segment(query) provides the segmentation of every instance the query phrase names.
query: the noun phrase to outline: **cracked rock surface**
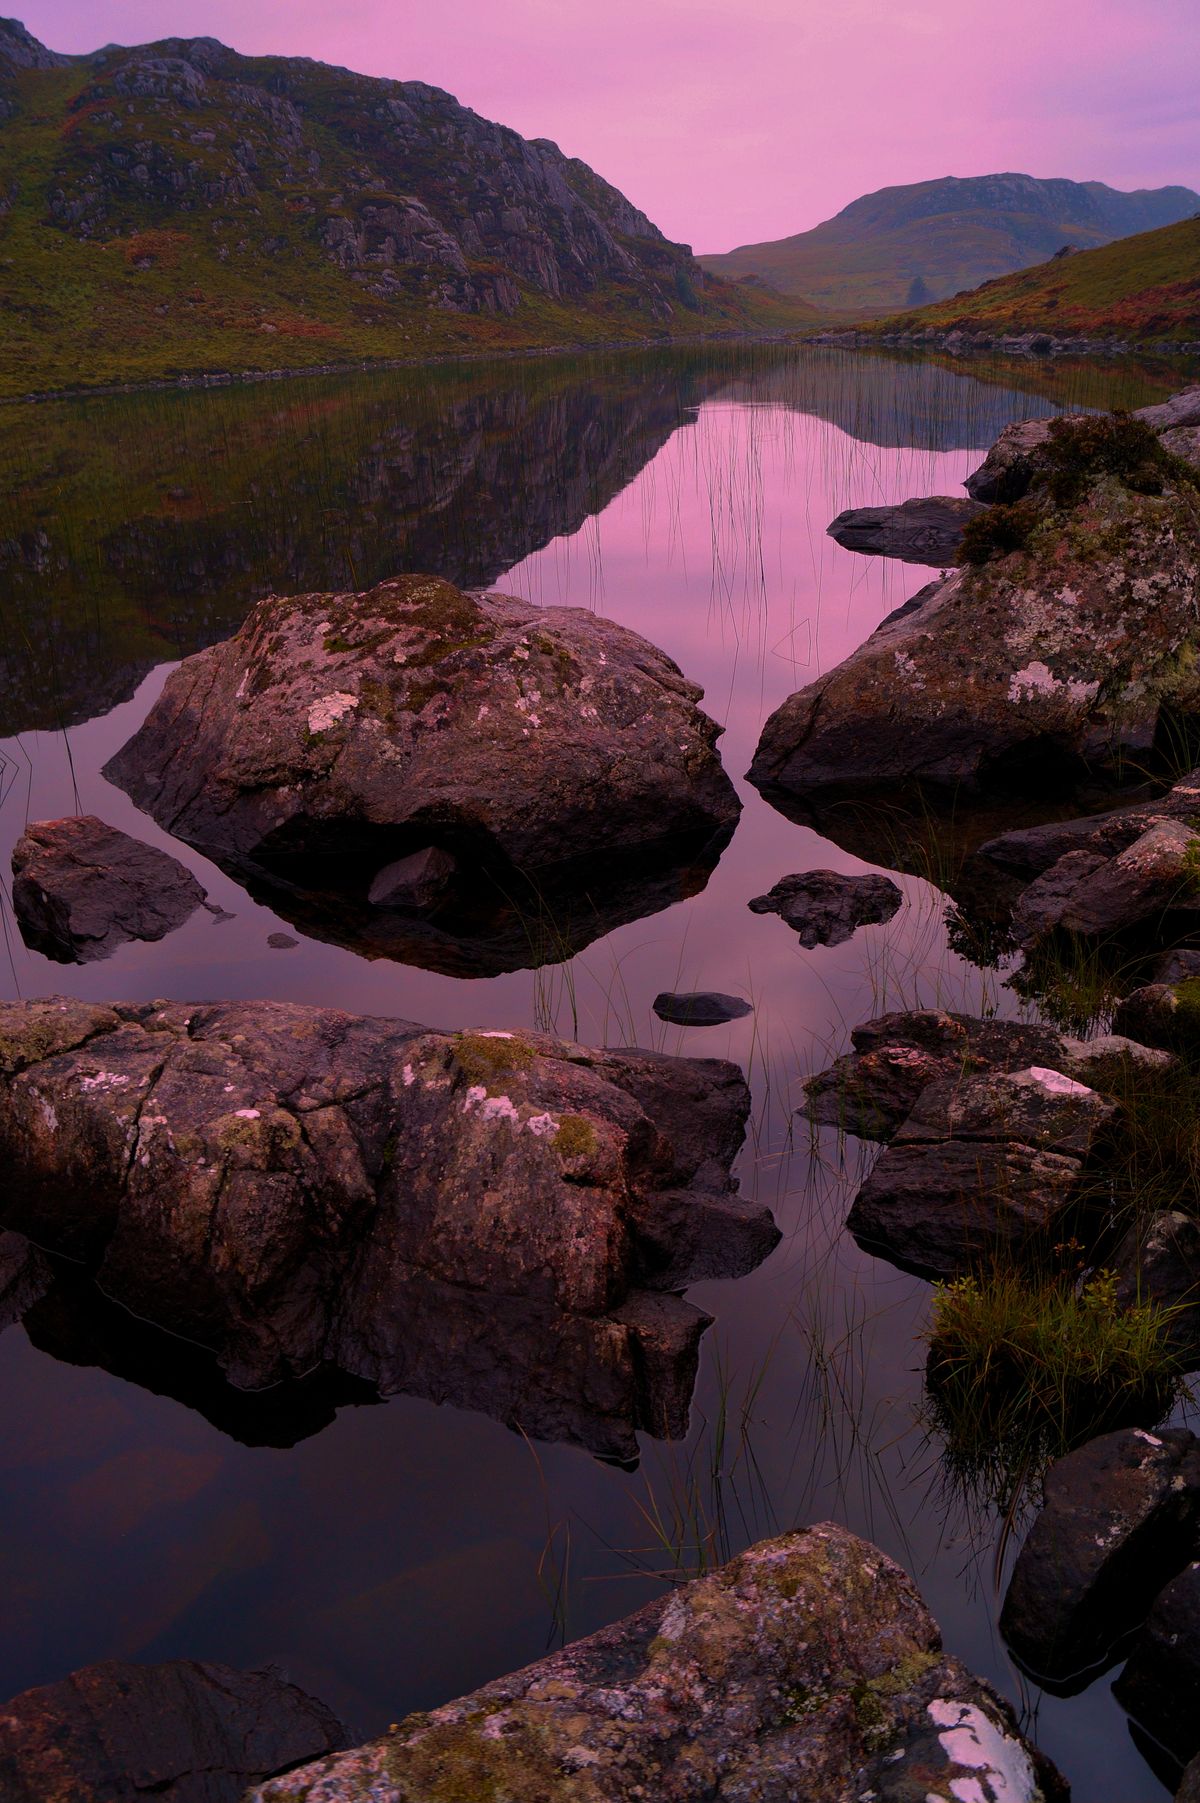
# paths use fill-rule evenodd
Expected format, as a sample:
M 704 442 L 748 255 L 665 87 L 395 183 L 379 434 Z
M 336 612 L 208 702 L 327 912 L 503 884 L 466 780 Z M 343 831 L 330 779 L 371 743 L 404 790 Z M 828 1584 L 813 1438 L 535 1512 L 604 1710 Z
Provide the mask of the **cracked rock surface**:
M 614 1625 L 442 1708 L 408 1717 L 385 1738 L 308 1765 L 251 1791 L 246 1803 L 447 1803 L 494 1796 L 522 1803 L 619 1803 L 638 1798 L 663 1803 L 718 1796 L 732 1803 L 846 1803 L 866 1797 L 880 1803 L 962 1803 L 1057 1803 L 1068 1794 L 1058 1775 L 1019 1735 L 1007 1705 L 942 1651 L 938 1631 L 907 1575 L 884 1554 L 837 1525 L 824 1524 L 755 1545 L 722 1569 L 677 1588 Z

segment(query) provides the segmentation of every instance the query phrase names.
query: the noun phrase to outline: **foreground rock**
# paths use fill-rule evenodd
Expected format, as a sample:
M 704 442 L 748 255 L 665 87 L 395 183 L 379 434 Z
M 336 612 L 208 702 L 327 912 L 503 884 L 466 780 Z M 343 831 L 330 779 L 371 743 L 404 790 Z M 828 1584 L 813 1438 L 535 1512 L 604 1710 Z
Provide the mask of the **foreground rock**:
M 101 1006 L 64 1000 L 0 1005 L 0 1154 L 8 1173 L 1 1224 L 93 1269 L 106 1293 L 135 1313 L 213 1349 L 231 1382 L 249 1388 L 300 1375 L 326 1359 L 381 1387 L 403 1386 L 414 1352 L 409 1315 L 439 1308 L 438 1286 L 493 1301 L 503 1321 L 528 1310 L 528 1337 L 560 1342 L 565 1391 L 601 1345 L 595 1383 L 632 1399 L 663 1386 L 638 1378 L 667 1366 L 693 1374 L 696 1342 L 707 1318 L 668 1293 L 700 1278 L 750 1270 L 779 1238 L 768 1210 L 740 1199 L 729 1175 L 748 1113 L 748 1090 L 735 1065 L 636 1051 L 594 1051 L 538 1036 L 437 1033 L 413 1025 L 277 1003 Z
M 937 496 L 910 500 L 897 506 L 852 508 L 838 515 L 826 530 L 845 549 L 866 554 L 888 556 L 902 561 L 942 568 L 954 562 L 966 523 L 985 509 L 980 502 L 960 497 Z
M 752 1004 L 742 998 L 717 992 L 664 992 L 656 996 L 652 1005 L 659 1018 L 672 1024 L 687 1026 L 703 1026 L 723 1024 L 745 1017 L 753 1012 Z
M 756 913 L 776 913 L 799 934 L 800 944 L 807 949 L 820 945 L 837 945 L 849 940 L 861 925 L 885 923 L 893 917 L 903 902 L 902 892 L 891 879 L 878 875 L 851 876 L 823 869 L 783 877 L 766 894 L 752 899 L 747 906 Z
M 1168 454 L 1147 426 L 1115 420 L 1050 422 L 1045 466 L 1016 515 L 994 517 L 988 538 L 974 538 L 990 517 L 979 516 L 971 529 L 973 562 L 925 590 L 840 665 L 786 700 L 765 725 L 749 776 L 766 794 L 845 796 L 922 784 L 943 790 L 1017 789 L 1044 794 L 1055 782 L 1066 789 L 1085 772 L 1103 770 L 1115 778 L 1144 755 L 1171 722 L 1200 713 L 1200 663 L 1195 659 L 1197 582 L 1200 569 L 1200 495 L 1193 470 Z
M 374 1803 L 429 1803 L 450 1798 L 537 1798 L 539 1803 L 625 1803 L 636 1797 L 663 1803 L 714 1796 L 840 1803 L 868 1796 L 880 1803 L 956 1803 L 968 1796 L 1014 1803 L 1049 1803 L 1068 1794 L 1056 1771 L 1020 1738 L 1007 1704 L 941 1651 L 940 1636 L 908 1577 L 883 1554 L 841 1528 L 827 1524 L 756 1545 L 724 1568 L 658 1598 L 623 1621 L 441 1709 L 409 1717 L 384 1739 L 300 1769 L 253 1791 L 246 1803 L 343 1803 L 368 1795 Z
M 83 963 L 104 959 L 129 940 L 157 941 L 184 923 L 205 899 L 206 891 L 180 861 L 88 815 L 28 824 L 12 853 L 13 906 L 25 944 L 58 962 Z
M 525 941 L 537 932 L 539 911 L 558 918 L 558 892 L 589 890 L 602 914 L 610 891 L 663 879 L 684 866 L 712 861 L 707 847 L 725 842 L 740 807 L 714 747 L 720 729 L 696 706 L 702 692 L 648 641 L 584 609 L 542 608 L 502 594 L 469 595 L 433 578 L 406 577 L 361 594 L 307 595 L 262 601 L 233 638 L 184 661 L 134 738 L 111 760 L 106 772 L 159 822 L 264 893 L 299 898 L 288 917 L 303 925 L 305 909 L 335 923 L 349 912 L 369 947 L 385 952 L 430 911 L 434 935 L 468 941 L 488 928 L 479 915 L 515 898 L 525 919 Z
M 1139 1630 L 1126 1665 L 1113 1687 L 1117 1698 L 1139 1724 L 1182 1765 L 1200 1753 L 1200 1565 L 1193 1563 L 1167 1584 L 1154 1601 L 1144 1625 Z
M 1018 1556 L 1002 1609 L 1000 1627 L 1013 1653 L 1036 1680 L 1062 1690 L 1080 1689 L 1118 1656 L 1131 1632 L 1142 1622 L 1159 1590 L 1189 1560 L 1200 1523 L 1200 1441 L 1181 1429 L 1154 1434 L 1128 1429 L 1102 1436 L 1054 1463 L 1045 1477 L 1043 1506 Z
M 169 1803 L 239 1803 L 248 1786 L 348 1745 L 347 1731 L 325 1706 L 271 1672 L 243 1672 L 218 1664 L 184 1661 L 145 1665 L 111 1659 L 82 1669 L 63 1681 L 27 1691 L 0 1706 L 0 1793 L 7 1803 L 124 1803 L 150 1794 Z

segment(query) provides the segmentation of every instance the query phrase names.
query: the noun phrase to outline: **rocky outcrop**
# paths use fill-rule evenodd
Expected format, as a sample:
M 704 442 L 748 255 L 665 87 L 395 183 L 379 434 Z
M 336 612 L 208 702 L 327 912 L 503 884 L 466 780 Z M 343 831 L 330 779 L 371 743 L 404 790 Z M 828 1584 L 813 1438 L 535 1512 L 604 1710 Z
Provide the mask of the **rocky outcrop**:
M 1080 1689 L 1117 1658 L 1131 1631 L 1142 1622 L 1159 1590 L 1188 1560 L 1200 1523 L 1200 1441 L 1184 1430 L 1165 1430 L 1155 1435 L 1133 1427 L 1101 1436 L 1052 1464 L 1044 1481 L 1044 1503 L 1014 1565 L 999 1624 L 1012 1651 L 1037 1682 L 1065 1691 Z
M 967 477 L 964 485 L 970 497 L 979 503 L 1012 504 L 1023 498 L 1045 472 L 1047 451 L 1051 443 L 1051 421 L 1044 419 L 1028 419 L 1007 425 L 981 465 Z M 1200 387 L 1191 387 L 1163 402 L 1139 409 L 1131 416 L 1162 437 L 1166 448 L 1178 455 L 1191 448 L 1191 434 L 1200 424 Z
M 1085 853 L 1100 861 L 1112 860 L 1131 847 L 1146 831 L 1165 820 L 1186 823 L 1200 816 L 1200 771 L 1192 771 L 1163 794 L 1099 813 L 1017 829 L 981 843 L 976 856 L 1008 874 L 1029 880 L 1044 874 L 1070 853 Z
M 129 940 L 157 941 L 185 922 L 205 899 L 206 891 L 178 860 L 90 816 L 82 816 L 29 824 L 12 853 L 12 905 L 26 944 L 60 963 L 84 963 L 104 959 Z
M 385 922 L 371 947 L 387 946 L 395 920 L 421 915 L 421 897 L 397 895 L 390 885 L 397 863 L 430 849 L 443 853 L 429 926 L 434 937 L 468 942 L 479 929 L 481 893 L 524 900 L 531 914 L 546 885 L 582 889 L 595 879 L 598 912 L 623 883 L 664 869 L 673 888 L 679 868 L 725 842 L 740 806 L 715 750 L 718 728 L 696 706 L 701 694 L 666 656 L 635 634 L 585 610 L 539 607 L 502 595 L 471 596 L 437 580 L 408 576 L 363 594 L 313 595 L 260 602 L 236 637 L 188 660 L 172 675 L 137 735 L 110 761 L 106 771 L 166 828 L 256 885 L 298 895 L 315 897 L 317 911 L 368 914 Z
M 593 1051 L 537 1036 L 433 1033 L 417 1026 L 277 1003 L 105 1006 L 55 1000 L 0 1005 L 0 1153 L 8 1173 L 1 1224 L 93 1269 L 107 1294 L 141 1317 L 211 1348 L 230 1382 L 248 1388 L 302 1375 L 325 1360 L 384 1389 L 470 1386 L 472 1341 L 481 1342 L 477 1378 L 487 1407 L 487 1355 L 518 1322 L 512 1358 L 493 1353 L 495 1411 L 512 1420 L 524 1390 L 570 1433 L 596 1419 L 605 1450 L 629 1454 L 635 1426 L 671 1431 L 685 1415 L 698 1338 L 708 1319 L 671 1295 L 695 1279 L 750 1270 L 779 1239 L 768 1210 L 738 1198 L 729 1176 L 749 1108 L 745 1082 L 735 1066 L 637 1051 Z M 460 1353 L 440 1370 L 411 1324 L 441 1309 L 444 1345 Z M 593 1365 L 595 1406 L 570 1401 Z M 537 1354 L 526 1377 L 520 1349 Z
M 1014 911 L 1014 932 L 1018 943 L 1029 946 L 1058 929 L 1083 937 L 1107 939 L 1143 930 L 1157 937 L 1200 927 L 1200 834 L 1180 819 L 1162 819 L 1147 827 L 1131 844 L 1110 859 L 1099 852 L 1080 849 L 1066 853 L 1023 892 Z
M 836 1525 L 826 1524 L 759 1544 L 722 1569 L 663 1595 L 623 1621 L 440 1709 L 406 1718 L 384 1739 L 299 1769 L 252 1792 L 246 1803 L 337 1803 L 368 1794 L 377 1803 L 491 1796 L 554 1802 L 623 1803 L 635 1796 L 667 1803 L 704 1796 L 803 1798 L 806 1803 L 839 1803 L 869 1795 L 882 1803 L 953 1803 L 968 1795 L 1022 1803 L 1065 1803 L 1066 1789 L 1052 1767 L 1021 1739 L 1007 1705 L 942 1651 L 938 1631 L 905 1573 L 877 1550 Z
M 857 1195 L 846 1226 L 863 1247 L 920 1276 L 949 1280 L 997 1259 L 1011 1261 L 1063 1234 L 1054 1231 L 1081 1194 L 1087 1159 L 1117 1112 L 1114 1105 L 1094 1090 L 1052 1068 L 1036 1066 L 1019 1070 L 943 1079 L 926 1087 Z
M 1166 1585 L 1156 1598 L 1134 1641 L 1127 1664 L 1112 1687 L 1119 1701 L 1143 1728 L 1182 1765 L 1200 1753 L 1200 1564 L 1190 1564 Z
M 781 878 L 766 894 L 752 899 L 747 906 L 755 913 L 776 913 L 798 933 L 800 944 L 808 950 L 818 945 L 834 946 L 848 941 L 862 925 L 887 923 L 902 905 L 903 893 L 891 879 L 880 875 L 851 876 L 831 870 L 814 870 Z
M 121 1803 L 151 1794 L 167 1803 L 239 1803 L 248 1786 L 347 1746 L 347 1731 L 325 1706 L 271 1671 L 245 1672 L 219 1664 L 184 1660 L 152 1665 L 109 1660 L 80 1669 L 65 1680 L 27 1691 L 0 1706 L 0 1794 L 9 1803 Z
M 984 510 L 980 502 L 960 497 L 936 496 L 910 500 L 895 506 L 854 508 L 841 512 L 826 530 L 844 548 L 865 554 L 886 556 L 911 563 L 943 568 L 955 562 L 966 524 Z
M 1195 658 L 1197 601 L 1200 594 L 1200 496 L 1193 471 L 1169 455 L 1142 422 L 1054 421 L 1048 431 L 1045 470 L 1014 513 L 979 517 L 971 527 L 970 563 L 929 588 L 887 621 L 846 661 L 785 701 L 765 725 L 749 776 L 767 795 L 851 795 L 923 785 L 942 790 L 1015 789 L 1043 793 L 1055 783 L 1066 788 L 1087 769 L 1106 769 L 1114 778 L 1175 720 L 1200 714 L 1200 666 Z

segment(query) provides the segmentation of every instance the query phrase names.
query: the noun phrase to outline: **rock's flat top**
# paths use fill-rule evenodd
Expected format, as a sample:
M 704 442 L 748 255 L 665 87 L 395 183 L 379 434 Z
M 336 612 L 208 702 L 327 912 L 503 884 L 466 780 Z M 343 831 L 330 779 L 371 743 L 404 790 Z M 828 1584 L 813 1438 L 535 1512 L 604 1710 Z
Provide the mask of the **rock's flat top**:
M 88 815 L 28 824 L 12 853 L 13 904 L 25 943 L 57 961 L 81 963 L 105 959 L 128 940 L 158 940 L 187 920 L 207 895 L 195 877 L 176 859 Z
M 1021 1741 L 1006 1705 L 941 1651 L 938 1632 L 906 1574 L 876 1549 L 837 1526 L 826 1524 L 757 1545 L 719 1571 L 684 1585 L 617 1624 L 441 1709 L 407 1718 L 389 1737 L 300 1769 L 254 1790 L 246 1803 L 447 1803 L 501 1796 L 515 1803 L 677 1803 L 702 1797 L 842 1803 L 868 1795 L 884 1803 L 959 1803 L 968 1795 L 1021 1803 L 1047 1803 L 1066 1794 L 1056 1773 Z
M 110 1659 L 82 1669 L 62 1681 L 27 1691 L 0 1706 L 0 1791 L 5 1803 L 122 1803 L 151 1794 L 167 1803 L 240 1803 L 248 1784 L 347 1745 L 347 1731 L 325 1706 L 271 1672 L 243 1672 L 218 1664 L 183 1660 L 145 1665 Z
M 943 568 L 954 561 L 966 523 L 984 510 L 982 504 L 964 497 L 936 496 L 907 500 L 897 506 L 851 508 L 838 515 L 826 530 L 842 547 L 866 554 L 889 556 L 908 562 Z

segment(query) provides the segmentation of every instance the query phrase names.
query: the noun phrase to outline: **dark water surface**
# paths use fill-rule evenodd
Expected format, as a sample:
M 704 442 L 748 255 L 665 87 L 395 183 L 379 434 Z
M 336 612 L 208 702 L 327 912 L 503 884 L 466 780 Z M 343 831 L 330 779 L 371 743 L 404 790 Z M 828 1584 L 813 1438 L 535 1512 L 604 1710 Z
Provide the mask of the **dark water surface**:
M 801 951 L 791 929 L 745 905 L 789 871 L 879 869 L 783 818 L 742 782 L 764 717 L 784 696 L 842 658 L 927 578 L 922 570 L 856 557 L 825 536 L 841 508 L 955 491 L 1007 420 L 1079 406 L 1138 405 L 1184 385 L 1166 366 L 909 363 L 829 351 L 724 351 L 450 369 L 7 409 L 0 417 L 0 874 L 26 820 L 89 811 L 183 858 L 233 920 L 200 913 L 167 939 L 82 968 L 54 966 L 22 945 L 5 897 L 0 977 L 5 995 L 71 994 L 98 999 L 272 997 L 459 1027 L 544 1027 L 587 1042 L 636 1043 L 739 1060 L 756 1095 L 740 1180 L 773 1207 L 785 1238 L 756 1274 L 689 1292 L 713 1316 L 686 1442 L 645 1439 L 635 1472 L 511 1429 L 486 1413 L 496 1385 L 485 1367 L 446 1382 L 474 1408 L 336 1392 L 222 1399 L 206 1358 L 100 1308 L 85 1283 L 69 1281 L 0 1339 L 0 1698 L 104 1656 L 276 1662 L 368 1735 L 407 1712 L 454 1696 L 638 1605 L 670 1574 L 796 1524 L 833 1517 L 875 1540 L 915 1574 L 952 1650 L 1011 1697 L 1086 1803 L 1148 1803 L 1167 1794 L 1135 1750 L 1106 1678 L 1070 1702 L 1038 1697 L 1013 1672 L 994 1627 L 996 1519 L 954 1491 L 920 1417 L 926 1285 L 860 1253 L 840 1227 L 869 1150 L 793 1122 L 801 1078 L 845 1047 L 850 1026 L 893 1006 L 1021 1009 L 1000 970 L 978 970 L 949 948 L 940 890 L 906 875 L 901 913 L 837 948 Z M 143 816 L 98 771 L 142 720 L 174 660 L 232 632 L 262 593 L 359 586 L 411 568 L 601 612 L 645 634 L 702 684 L 746 812 L 704 891 L 602 937 L 568 963 L 472 981 L 366 957 L 304 936 L 292 951 L 267 947 L 284 922 Z M 755 1014 L 726 1028 L 664 1028 L 649 1007 L 661 988 L 733 990 L 754 1002 Z

